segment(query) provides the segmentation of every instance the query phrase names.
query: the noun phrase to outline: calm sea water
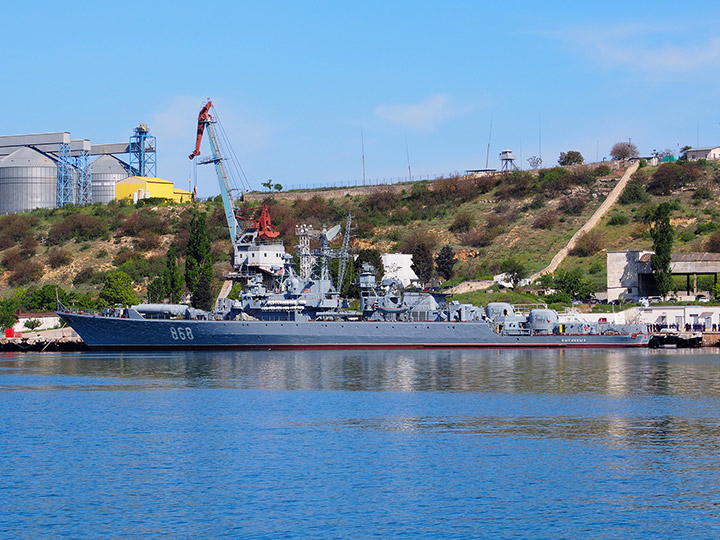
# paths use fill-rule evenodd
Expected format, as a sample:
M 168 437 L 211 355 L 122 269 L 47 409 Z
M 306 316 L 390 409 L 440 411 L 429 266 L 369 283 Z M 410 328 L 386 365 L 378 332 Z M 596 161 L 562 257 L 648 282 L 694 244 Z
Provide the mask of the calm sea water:
M 0 538 L 258 538 L 442 538 L 663 539 L 720 537 L 720 355 L 714 351 L 576 351 L 276 352 L 140 354 L 6 354 L 0 357 Z

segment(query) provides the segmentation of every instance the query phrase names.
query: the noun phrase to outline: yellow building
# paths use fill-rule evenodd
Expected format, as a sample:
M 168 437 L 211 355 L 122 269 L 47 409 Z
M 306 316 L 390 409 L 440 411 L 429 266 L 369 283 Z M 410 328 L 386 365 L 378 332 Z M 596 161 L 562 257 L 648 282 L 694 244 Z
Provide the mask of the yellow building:
M 170 200 L 181 203 L 192 201 L 192 193 L 183 189 L 175 188 L 172 182 L 160 178 L 150 177 L 130 176 L 116 183 L 116 196 L 117 200 L 130 199 L 135 202 L 140 199 L 151 198 L 161 198 Z

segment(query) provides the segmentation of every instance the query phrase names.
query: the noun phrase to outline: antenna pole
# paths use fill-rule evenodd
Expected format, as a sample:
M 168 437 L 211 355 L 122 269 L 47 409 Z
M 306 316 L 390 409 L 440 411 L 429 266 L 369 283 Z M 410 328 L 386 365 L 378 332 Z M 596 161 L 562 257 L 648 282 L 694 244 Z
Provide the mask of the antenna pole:
M 486 159 L 486 164 L 485 169 L 488 169 L 489 165 L 489 156 L 491 139 L 492 131 L 492 116 L 491 116 L 489 132 L 489 137 L 487 146 Z
M 406 136 L 405 138 L 406 154 L 408 167 L 409 177 L 409 181 L 413 182 L 412 181 L 412 176 L 409 157 L 409 152 L 407 138 Z
M 361 128 L 361 140 L 362 156 L 363 178 L 363 186 L 367 185 L 366 184 L 366 176 L 365 163 L 364 144 L 364 140 L 362 126 Z

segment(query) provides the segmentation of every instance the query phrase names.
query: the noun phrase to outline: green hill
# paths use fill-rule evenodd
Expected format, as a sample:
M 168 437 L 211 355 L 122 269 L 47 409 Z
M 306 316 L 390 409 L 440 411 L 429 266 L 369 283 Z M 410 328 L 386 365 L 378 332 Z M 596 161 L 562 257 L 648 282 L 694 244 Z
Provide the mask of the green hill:
M 514 259 L 530 271 L 541 270 L 599 206 L 625 170 L 600 164 L 467 177 L 460 176 L 364 189 L 357 195 L 342 189 L 253 195 L 239 205 L 244 215 L 251 216 L 265 203 L 287 247 L 296 245 L 295 224 L 310 223 L 316 228 L 344 223 L 349 211 L 355 218 L 355 249 L 411 252 L 423 243 L 436 255 L 443 246 L 450 246 L 458 255 L 453 282 L 478 279 L 500 272 L 504 260 Z M 138 295 L 145 299 L 148 282 L 163 272 L 167 247 L 176 245 L 182 267 L 192 207 L 144 200 L 140 205 L 117 204 L 35 211 L 0 217 L 0 283 L 4 297 L 19 296 L 48 284 L 57 285 L 88 301 L 97 298 L 106 271 L 120 269 L 128 274 Z M 650 248 L 649 217 L 658 201 L 674 202 L 673 223 L 677 231 L 675 251 L 720 251 L 720 213 L 717 198 L 720 191 L 720 168 L 712 162 L 678 162 L 639 169 L 619 202 L 560 268 L 566 270 L 580 268 L 598 291 L 605 288 L 605 250 Z M 221 202 L 218 198 L 197 204 L 199 211 L 207 212 L 215 274 L 214 289 L 219 290 L 223 273 L 229 270 L 230 243 Z

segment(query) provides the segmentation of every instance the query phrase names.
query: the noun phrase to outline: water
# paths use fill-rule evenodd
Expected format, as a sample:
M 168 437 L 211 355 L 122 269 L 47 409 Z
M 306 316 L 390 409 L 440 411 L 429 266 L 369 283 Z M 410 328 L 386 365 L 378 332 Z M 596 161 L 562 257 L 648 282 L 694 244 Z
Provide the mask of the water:
M 713 351 L 545 351 L 281 352 L 137 354 L 6 354 L 0 357 L 0 538 L 39 538 L 563 538 L 624 539 L 717 538 L 720 534 L 720 355 Z

